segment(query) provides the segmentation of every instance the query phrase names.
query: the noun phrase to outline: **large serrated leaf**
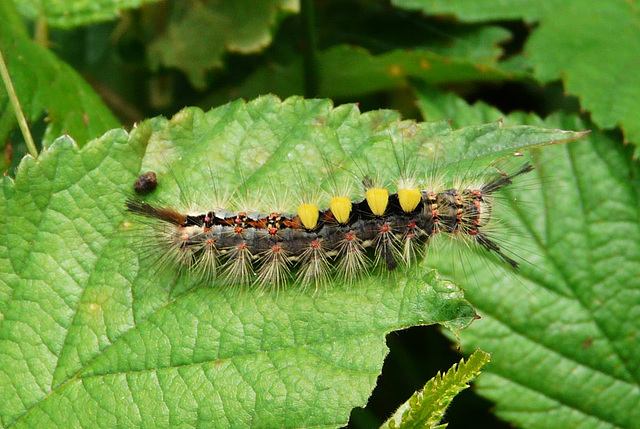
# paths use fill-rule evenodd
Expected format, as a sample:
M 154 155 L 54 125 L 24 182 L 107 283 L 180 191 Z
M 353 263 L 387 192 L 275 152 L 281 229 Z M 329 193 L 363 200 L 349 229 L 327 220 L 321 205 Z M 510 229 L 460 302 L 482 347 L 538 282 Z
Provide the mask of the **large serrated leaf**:
M 640 228 L 638 167 L 620 141 L 598 132 L 594 132 L 578 142 L 544 151 L 536 156 L 538 178 L 514 196 L 528 203 L 525 210 L 514 206 L 502 217 L 508 224 L 530 233 L 512 244 L 528 262 L 523 264 L 518 282 L 470 259 L 470 266 L 475 278 L 490 279 L 482 289 L 467 288 L 467 297 L 481 311 L 482 322 L 461 334 L 464 349 L 481 348 L 492 353 L 492 362 L 478 379 L 478 391 L 497 403 L 496 411 L 499 416 L 524 428 L 555 427 L 640 427 L 640 348 L 638 344 L 638 315 L 640 311 Z M 586 124 L 572 116 L 558 115 L 543 121 L 531 115 L 517 114 L 506 116 L 482 103 L 471 107 L 454 96 L 423 90 L 422 104 L 431 119 L 452 118 L 456 126 L 465 126 L 504 116 L 505 123 L 513 125 L 527 123 L 583 129 Z M 455 275 L 456 269 L 443 260 L 439 270 Z
M 178 179 L 186 195 L 207 197 L 216 187 L 248 189 L 266 185 L 278 190 L 322 184 L 322 159 L 311 159 L 322 147 L 330 160 L 334 151 L 342 151 L 342 159 L 366 160 L 384 175 L 398 167 L 387 150 L 397 142 L 414 152 L 415 169 L 434 165 L 424 151 L 442 146 L 441 161 L 452 164 L 474 155 L 481 163 L 527 147 L 579 137 L 578 133 L 527 127 L 503 127 L 498 123 L 454 131 L 444 123 L 401 122 L 395 112 L 378 111 L 361 114 L 353 104 L 334 108 L 329 101 L 263 97 L 249 103 L 235 102 L 205 113 L 190 107 L 169 120 L 158 117 L 141 123 L 130 133 L 116 129 L 79 150 L 67 136 L 58 140 L 36 160 L 24 158 L 14 180 L 4 178 L 0 203 L 0 271 L 0 416 L 3 426 L 134 425 L 163 426 L 209 424 L 219 426 L 335 427 L 346 423 L 351 409 L 364 404 L 375 383 L 386 352 L 385 333 L 410 326 L 440 322 L 456 331 L 468 325 L 476 315 L 457 287 L 441 279 L 426 266 L 409 273 L 373 274 L 347 289 L 335 283 L 317 294 L 291 287 L 278 294 L 237 291 L 178 275 L 172 270 L 159 270 L 121 227 L 125 225 L 124 202 L 140 170 L 154 169 L 159 177 L 158 198 L 179 203 Z

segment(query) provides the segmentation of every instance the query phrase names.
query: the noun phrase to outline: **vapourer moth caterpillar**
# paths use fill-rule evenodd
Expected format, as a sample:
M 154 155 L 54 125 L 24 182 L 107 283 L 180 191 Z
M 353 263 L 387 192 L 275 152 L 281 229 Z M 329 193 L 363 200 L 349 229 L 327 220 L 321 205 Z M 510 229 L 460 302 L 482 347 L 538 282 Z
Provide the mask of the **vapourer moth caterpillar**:
M 480 246 L 514 268 L 519 264 L 503 250 L 493 232 L 496 223 L 493 213 L 498 192 L 534 168 L 524 160 L 510 171 L 502 171 L 494 165 L 496 159 L 520 156 L 519 150 L 552 142 L 547 135 L 558 130 L 537 130 L 531 127 L 504 128 L 498 123 L 454 131 L 445 123 L 421 123 L 400 120 L 394 112 L 378 111 L 361 114 L 354 104 L 331 108 L 325 103 L 303 104 L 299 98 L 284 101 L 304 109 L 299 122 L 284 114 L 263 117 L 220 115 L 203 134 L 176 141 L 170 135 L 157 138 L 148 149 L 149 163 L 143 167 L 154 170 L 168 183 L 161 198 L 129 197 L 125 208 L 148 227 L 137 237 L 148 255 L 155 255 L 160 266 L 170 266 L 213 284 L 256 286 L 267 290 L 295 284 L 316 290 L 333 279 L 349 283 L 369 273 L 419 265 L 433 236 L 446 235 L 466 246 Z M 270 104 L 274 100 L 267 96 L 259 101 Z

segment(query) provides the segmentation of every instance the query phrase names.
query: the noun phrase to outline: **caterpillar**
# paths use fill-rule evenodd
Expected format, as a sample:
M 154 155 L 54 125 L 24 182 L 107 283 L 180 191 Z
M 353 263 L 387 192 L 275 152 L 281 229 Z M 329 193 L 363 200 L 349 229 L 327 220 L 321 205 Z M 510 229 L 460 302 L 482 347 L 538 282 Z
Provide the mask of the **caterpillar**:
M 334 277 L 348 283 L 374 268 L 394 270 L 399 266 L 409 267 L 420 262 L 431 239 L 438 235 L 445 235 L 476 245 L 497 256 L 510 267 L 517 269 L 519 263 L 507 255 L 490 235 L 496 192 L 513 183 L 515 178 L 533 170 L 533 165 L 526 163 L 511 174 L 501 173 L 481 183 L 443 187 L 418 186 L 412 181 L 399 181 L 394 193 L 385 187 L 377 186 L 368 175 L 363 180 L 364 198 L 355 200 L 346 196 L 332 196 L 324 209 L 310 201 L 303 201 L 294 213 L 279 212 L 233 211 L 218 207 L 199 212 L 185 212 L 166 205 L 148 203 L 138 196 L 128 198 L 125 203 L 128 212 L 149 222 L 154 238 L 154 251 L 159 253 L 162 264 L 166 263 L 210 281 L 239 285 L 252 285 L 267 289 L 279 289 L 289 283 L 314 286 L 316 290 Z

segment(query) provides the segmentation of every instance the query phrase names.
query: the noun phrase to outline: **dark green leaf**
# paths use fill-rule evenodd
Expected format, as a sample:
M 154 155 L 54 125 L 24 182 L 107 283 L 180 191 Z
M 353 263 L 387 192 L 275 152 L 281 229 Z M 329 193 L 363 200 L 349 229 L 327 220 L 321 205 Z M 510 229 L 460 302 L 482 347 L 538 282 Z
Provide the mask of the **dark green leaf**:
M 482 320 L 461 335 L 464 349 L 482 348 L 492 353 L 492 361 L 478 380 L 478 391 L 497 403 L 496 411 L 499 416 L 524 428 L 557 427 L 640 427 L 640 349 L 638 345 L 638 316 L 640 309 L 640 228 L 638 167 L 622 143 L 599 132 L 592 132 L 589 136 L 571 144 L 546 150 L 535 155 L 538 179 L 528 181 L 526 188 L 512 194 L 524 205 L 506 207 L 500 216 L 511 229 L 528 232 L 510 238 L 509 243 L 513 251 L 525 259 L 519 275 L 499 272 L 471 257 L 466 270 L 472 272 L 474 281 L 483 283 L 482 287 L 467 287 L 467 297 L 481 312 Z M 506 125 L 527 124 L 584 129 L 586 125 L 574 117 L 558 115 L 544 121 L 531 115 L 517 114 L 507 116 L 483 104 L 470 107 L 454 96 L 427 91 L 421 101 L 429 118 L 435 119 L 452 118 L 457 126 L 467 126 L 503 115 Z M 445 260 L 439 270 L 459 278 L 460 271 Z

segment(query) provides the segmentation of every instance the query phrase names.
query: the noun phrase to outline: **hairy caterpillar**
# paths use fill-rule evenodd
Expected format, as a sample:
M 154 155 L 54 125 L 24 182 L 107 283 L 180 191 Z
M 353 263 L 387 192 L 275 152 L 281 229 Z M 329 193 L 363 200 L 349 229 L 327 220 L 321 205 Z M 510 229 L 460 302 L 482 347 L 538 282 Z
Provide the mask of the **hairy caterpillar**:
M 171 264 L 210 281 L 277 289 L 289 282 L 318 287 L 333 277 L 349 282 L 374 267 L 393 270 L 399 265 L 410 266 L 419 263 L 431 238 L 436 235 L 447 235 L 471 244 L 476 244 L 497 256 L 514 269 L 519 264 L 507 255 L 490 236 L 495 196 L 496 192 L 512 183 L 515 178 L 531 171 L 533 167 L 528 162 L 511 174 L 501 173 L 474 184 L 431 187 L 418 184 L 411 180 L 400 180 L 394 193 L 384 187 L 376 186 L 370 177 L 363 178 L 364 198 L 355 200 L 343 195 L 333 195 L 324 209 L 311 201 L 301 201 L 294 214 L 277 211 L 265 213 L 248 210 L 231 211 L 218 206 L 201 212 L 185 212 L 168 206 L 147 203 L 138 197 L 131 197 L 126 202 L 127 211 L 149 221 L 154 237 L 154 251 L 158 252 L 163 263 Z

